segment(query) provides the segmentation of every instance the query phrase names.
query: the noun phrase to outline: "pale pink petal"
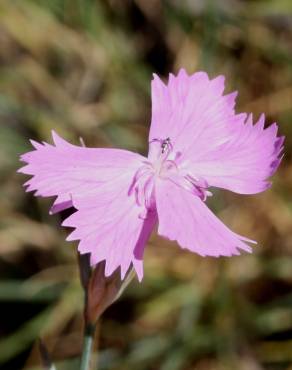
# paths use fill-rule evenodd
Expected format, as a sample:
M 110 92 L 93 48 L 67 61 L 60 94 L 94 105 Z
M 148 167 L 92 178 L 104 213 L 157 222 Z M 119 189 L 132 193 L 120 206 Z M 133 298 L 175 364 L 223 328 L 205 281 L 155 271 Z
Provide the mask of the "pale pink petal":
M 137 169 L 145 158 L 129 151 L 114 149 L 110 149 L 88 148 L 72 145 L 61 138 L 53 131 L 54 145 L 32 141 L 35 150 L 22 155 L 20 159 L 28 164 L 18 170 L 18 172 L 34 176 L 30 180 L 25 183 L 28 191 L 36 191 L 35 195 L 46 197 L 57 196 L 53 206 L 50 212 L 55 213 L 72 205 L 72 198 L 76 194 L 80 195 L 85 194 L 89 194 L 99 186 L 115 180 L 122 173 L 126 170 Z
M 210 148 L 209 153 L 199 153 L 191 159 L 187 165 L 189 172 L 205 179 L 209 185 L 226 189 L 243 194 L 252 194 L 264 191 L 272 184 L 267 179 L 273 175 L 280 163 L 282 154 L 284 137 L 277 137 L 277 131 L 278 127 L 275 123 L 264 130 L 264 116 L 262 115 L 256 124 L 252 124 L 252 116 L 250 115 L 246 121 L 241 120 L 236 122 L 230 122 L 230 136 L 227 142 L 216 148 Z
M 211 81 L 205 72 L 199 72 L 189 76 L 182 69 L 177 76 L 170 75 L 167 87 L 156 75 L 152 83 L 152 120 L 149 141 L 170 138 L 175 154 L 180 154 L 179 167 L 195 177 L 203 177 L 210 186 L 222 187 L 240 193 L 249 194 L 261 192 L 269 187 L 268 177 L 274 173 L 280 163 L 283 146 L 283 137 L 277 137 L 277 127 L 276 123 L 265 129 L 263 115 L 254 126 L 250 115 L 247 119 L 245 114 L 236 115 L 234 111 L 236 92 L 223 96 L 224 86 L 224 77 L 220 76 Z
M 181 247 L 197 253 L 202 256 L 229 256 L 239 254 L 240 249 L 250 252 L 251 248 L 246 242 L 256 243 L 233 232 L 229 229 L 212 213 L 201 199 L 190 192 L 181 188 L 175 184 L 167 180 L 158 180 L 156 186 L 156 200 L 158 216 L 158 234 L 172 240 L 176 240 Z
M 167 86 L 155 75 L 152 84 L 152 117 L 149 140 L 170 138 L 174 147 L 177 152 L 181 152 L 183 156 L 186 156 L 186 152 L 189 147 L 193 148 L 198 152 L 207 150 L 206 145 L 206 140 L 209 140 L 208 144 L 212 146 L 220 144 L 224 141 L 226 132 L 225 126 L 229 118 L 234 116 L 234 109 L 236 93 L 223 96 L 224 86 L 224 76 L 219 76 L 211 81 L 205 72 L 198 72 L 190 76 L 182 69 L 177 76 L 170 75 Z
M 138 275 L 139 280 L 142 280 L 143 274 L 143 254 L 145 245 L 157 220 L 156 212 L 149 212 L 146 219 L 139 217 L 144 208 L 137 206 L 134 196 L 129 196 L 129 189 L 133 175 L 129 171 L 123 173 L 116 181 L 105 184 L 95 189 L 90 196 L 82 195 L 73 197 L 73 206 L 79 210 L 63 222 L 63 226 L 76 228 L 66 240 L 80 240 L 78 248 L 81 253 L 91 253 L 91 263 L 94 264 L 104 260 L 106 261 L 105 273 L 107 276 L 112 274 L 117 268 L 121 267 L 121 275 L 123 279 L 132 263 Z
M 52 214 L 72 206 L 78 210 L 64 222 L 63 225 L 75 228 L 67 240 L 80 240 L 79 249 L 81 253 L 91 253 L 91 263 L 95 264 L 106 259 L 106 275 L 111 275 L 113 271 L 120 267 L 123 279 L 132 263 L 141 281 L 143 274 L 143 256 L 144 248 L 157 219 L 155 212 L 149 212 L 146 219 L 140 218 L 143 208 L 136 205 L 135 197 L 129 195 L 129 190 L 135 174 L 141 165 L 145 158 L 137 154 L 123 150 L 115 149 L 97 149 L 73 146 L 53 132 L 54 145 L 43 143 L 31 142 L 36 150 L 20 156 L 22 160 L 28 164 L 18 171 L 33 176 L 26 184 L 28 191 L 35 191 L 38 196 L 58 196 L 51 210 Z

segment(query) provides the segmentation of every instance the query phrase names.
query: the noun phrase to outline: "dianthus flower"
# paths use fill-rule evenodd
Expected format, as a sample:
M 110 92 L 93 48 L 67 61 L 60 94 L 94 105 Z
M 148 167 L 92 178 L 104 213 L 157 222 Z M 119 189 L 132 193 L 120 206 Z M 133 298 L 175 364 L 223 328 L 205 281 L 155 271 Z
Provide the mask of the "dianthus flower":
M 264 128 L 264 115 L 253 125 L 252 115 L 236 114 L 234 110 L 236 93 L 224 95 L 224 76 L 210 80 L 206 73 L 198 72 L 190 76 L 181 69 L 177 76 L 170 75 L 167 86 L 155 75 L 152 84 L 152 117 L 149 138 L 149 151 L 147 157 L 126 150 L 105 148 L 89 148 L 70 144 L 53 132 L 54 145 L 30 141 L 35 149 L 21 156 L 21 160 L 27 163 L 19 172 L 34 176 L 25 184 L 28 191 L 36 191 L 34 195 L 44 197 L 57 196 L 50 213 L 55 213 L 73 206 L 77 211 L 64 221 L 62 226 L 75 228 L 66 240 L 79 240 L 79 253 L 90 253 L 92 266 L 104 260 L 106 264 L 105 273 L 107 277 L 120 267 L 122 279 L 132 264 L 140 280 L 143 276 L 143 254 L 146 243 L 154 227 L 158 223 L 158 234 L 168 239 L 177 241 L 180 246 L 203 256 L 229 256 L 239 254 L 239 250 L 251 251 L 249 244 L 254 242 L 235 233 L 226 227 L 206 206 L 206 200 L 211 195 L 210 188 L 214 187 L 223 188 L 241 194 L 254 194 L 266 190 L 270 185 L 268 179 L 279 166 L 284 137 L 277 137 L 277 123 Z

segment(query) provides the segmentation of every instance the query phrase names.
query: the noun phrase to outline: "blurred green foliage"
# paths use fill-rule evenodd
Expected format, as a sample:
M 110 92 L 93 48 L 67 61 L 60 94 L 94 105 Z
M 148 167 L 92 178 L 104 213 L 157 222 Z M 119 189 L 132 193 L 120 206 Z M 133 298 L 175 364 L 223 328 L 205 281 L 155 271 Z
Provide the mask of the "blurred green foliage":
M 256 115 L 266 111 L 268 123 L 278 121 L 281 133 L 286 135 L 285 158 L 274 180 L 273 188 L 265 193 L 251 197 L 237 196 L 223 191 L 217 193 L 210 205 L 226 223 L 235 230 L 260 242 L 252 254 L 228 259 L 208 259 L 191 254 L 154 235 L 147 248 L 145 260 L 145 278 L 142 284 L 133 283 L 122 298 L 105 313 L 97 334 L 99 370 L 159 369 L 164 370 L 229 370 L 292 369 L 292 157 L 292 3 L 288 0 L 241 1 L 237 0 L 164 0 L 1 0 L 0 7 L 0 181 L 1 198 L 0 219 L 0 298 L 1 302 L 0 359 L 3 369 L 40 369 L 36 338 L 42 336 L 59 370 L 75 369 L 81 346 L 82 308 L 83 299 L 78 280 L 75 245 L 64 242 L 66 232 L 59 227 L 60 216 L 48 216 L 49 201 L 36 199 L 22 190 L 23 177 L 14 173 L 19 166 L 18 155 L 29 148 L 28 139 L 49 140 L 52 128 L 76 144 L 81 136 L 88 146 L 115 146 L 145 152 L 150 118 L 150 82 L 153 71 L 164 77 L 184 66 L 190 73 L 201 68 L 213 75 L 224 74 L 227 78 L 227 90 L 239 89 L 239 110 L 252 112 Z

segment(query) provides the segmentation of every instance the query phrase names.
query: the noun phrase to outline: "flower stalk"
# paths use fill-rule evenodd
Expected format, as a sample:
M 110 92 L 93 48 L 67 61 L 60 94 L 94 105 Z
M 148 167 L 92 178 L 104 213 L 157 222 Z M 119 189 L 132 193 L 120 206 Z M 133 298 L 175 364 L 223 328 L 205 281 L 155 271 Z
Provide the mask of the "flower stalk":
M 81 357 L 80 370 L 90 370 L 91 355 L 93 351 L 95 331 L 98 320 L 102 314 L 112 303 L 118 299 L 132 280 L 135 275 L 133 268 L 129 270 L 124 280 L 121 279 L 120 269 L 118 269 L 110 276 L 105 276 L 105 261 L 100 262 L 93 268 L 90 267 L 90 260 L 89 255 L 84 254 L 84 255 L 79 254 L 78 257 L 81 283 L 85 293 L 84 316 L 84 329 L 82 353 Z
M 90 368 L 90 363 L 93 346 L 94 340 L 94 336 L 96 327 L 95 323 L 94 325 L 90 324 L 86 324 L 84 329 L 83 344 L 81 360 L 80 366 L 80 370 L 89 370 Z

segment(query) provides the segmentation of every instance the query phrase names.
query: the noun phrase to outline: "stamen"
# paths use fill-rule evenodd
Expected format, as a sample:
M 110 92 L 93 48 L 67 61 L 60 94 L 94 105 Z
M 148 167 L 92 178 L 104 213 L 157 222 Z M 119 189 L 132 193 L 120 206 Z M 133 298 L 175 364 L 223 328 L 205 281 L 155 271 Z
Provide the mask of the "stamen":
M 138 169 L 134 177 L 131 185 L 128 191 L 129 196 L 134 193 L 136 203 L 138 206 L 145 207 L 146 210 L 151 210 L 154 206 L 153 188 L 154 186 L 153 169 L 150 164 L 146 164 L 139 169 Z
M 167 139 L 166 137 L 166 139 L 162 141 L 161 147 L 161 151 L 163 155 L 167 149 L 170 149 L 170 152 L 173 148 L 173 147 L 171 143 L 169 136 Z
M 140 218 L 144 219 L 148 213 L 154 210 L 156 206 L 155 201 L 155 196 L 154 191 L 155 183 L 158 178 L 175 183 L 178 186 L 190 192 L 204 201 L 213 194 L 207 190 L 209 186 L 207 182 L 202 178 L 189 174 L 188 169 L 190 168 L 184 160 L 181 164 L 182 155 L 181 152 L 173 152 L 173 146 L 169 137 L 165 139 L 156 138 L 151 141 L 148 156 L 148 161 L 144 161 L 140 168 L 136 172 L 128 191 L 129 196 L 134 195 L 136 204 L 141 208 Z
M 139 168 L 135 174 L 131 185 L 130 186 L 128 191 L 128 195 L 131 195 L 135 189 L 136 186 L 139 180 L 144 176 L 151 173 L 151 164 L 146 162 L 145 161 L 145 165 Z

